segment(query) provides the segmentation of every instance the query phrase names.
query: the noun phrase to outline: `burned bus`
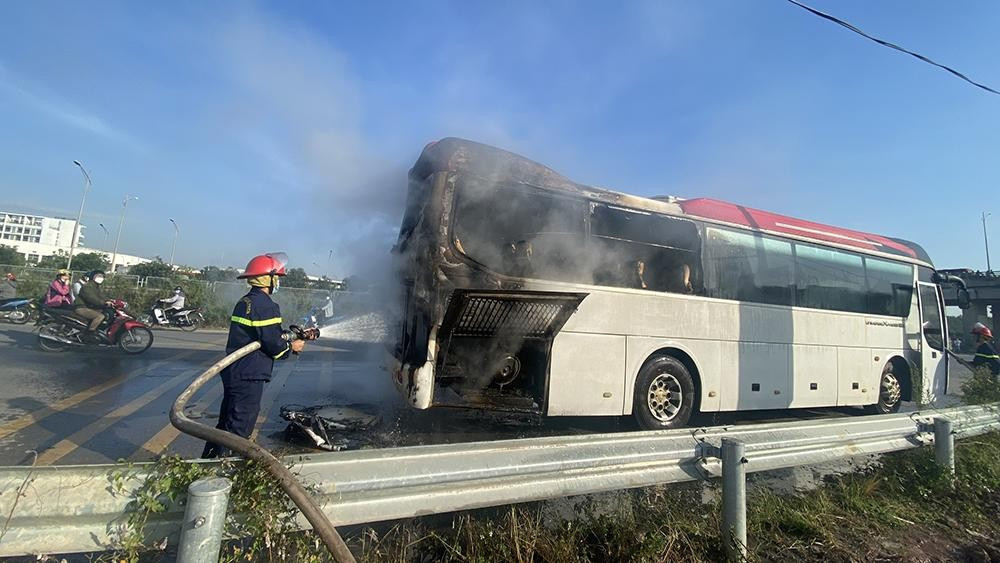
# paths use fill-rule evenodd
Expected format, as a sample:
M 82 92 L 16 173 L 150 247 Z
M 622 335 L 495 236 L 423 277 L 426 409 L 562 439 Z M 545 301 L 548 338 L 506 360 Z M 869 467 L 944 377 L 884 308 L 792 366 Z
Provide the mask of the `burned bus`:
M 804 221 L 713 199 L 645 198 L 575 183 L 542 165 L 504 150 L 452 137 L 427 145 L 410 172 L 406 206 L 394 255 L 400 290 L 391 348 L 393 382 L 413 407 L 457 406 L 554 416 L 631 415 L 646 429 L 682 427 L 695 412 L 858 406 L 880 414 L 897 411 L 903 401 L 930 402 L 947 389 L 946 328 L 939 276 L 924 250 L 913 242 Z

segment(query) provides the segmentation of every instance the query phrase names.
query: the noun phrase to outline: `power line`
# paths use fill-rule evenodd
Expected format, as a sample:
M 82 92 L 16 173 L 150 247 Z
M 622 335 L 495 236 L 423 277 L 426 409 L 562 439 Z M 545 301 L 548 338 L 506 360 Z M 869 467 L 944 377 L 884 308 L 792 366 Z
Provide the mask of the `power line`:
M 910 55 L 922 61 L 942 69 L 967 82 L 977 87 L 994 94 L 1000 95 L 1000 91 L 995 90 L 983 84 L 974 81 L 962 73 L 954 69 L 936 62 L 927 57 L 906 49 L 890 42 L 882 40 L 868 34 L 851 24 L 847 22 L 803 4 L 796 0 L 786 0 L 789 2 L 813 14 L 822 18 L 833 22 L 878 44 Z

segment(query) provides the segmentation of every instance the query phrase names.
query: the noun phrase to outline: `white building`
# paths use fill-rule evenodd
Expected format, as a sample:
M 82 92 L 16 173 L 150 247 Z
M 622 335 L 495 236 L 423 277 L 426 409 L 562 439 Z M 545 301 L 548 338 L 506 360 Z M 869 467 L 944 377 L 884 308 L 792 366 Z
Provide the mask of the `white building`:
M 23 254 L 27 261 L 37 263 L 42 257 L 69 252 L 76 222 L 72 219 L 49 217 L 0 211 L 0 245 L 13 247 Z M 116 262 L 119 268 L 151 261 L 146 258 L 118 253 Z M 100 252 L 111 256 L 109 252 L 80 246 L 85 227 L 81 226 L 76 236 L 74 254 Z

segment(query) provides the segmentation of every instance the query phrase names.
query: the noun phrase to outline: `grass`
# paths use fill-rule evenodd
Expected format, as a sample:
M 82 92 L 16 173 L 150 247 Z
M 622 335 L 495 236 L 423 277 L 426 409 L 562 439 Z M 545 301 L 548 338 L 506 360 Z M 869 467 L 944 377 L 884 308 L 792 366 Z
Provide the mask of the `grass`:
M 752 492 L 747 501 L 750 561 L 868 561 L 878 559 L 905 560 L 909 549 L 929 549 L 959 557 L 962 550 L 980 543 L 986 551 L 1000 538 L 1000 525 L 996 521 L 1000 506 L 1000 432 L 958 442 L 956 480 L 934 465 L 932 449 L 925 448 L 887 455 L 879 467 L 830 479 L 822 488 L 788 496 L 763 489 Z M 531 504 L 455 515 L 449 525 L 432 526 L 413 519 L 379 531 L 370 527 L 348 538 L 360 560 L 386 562 L 460 561 L 481 563 L 498 562 L 718 561 L 724 559 L 719 532 L 719 507 L 714 500 L 703 504 L 701 488 L 673 486 L 628 491 L 607 497 L 591 497 L 576 506 L 576 518 L 569 521 L 551 515 L 547 504 Z M 601 505 L 599 498 L 614 498 L 612 506 Z M 916 542 L 923 542 L 922 548 L 911 547 Z

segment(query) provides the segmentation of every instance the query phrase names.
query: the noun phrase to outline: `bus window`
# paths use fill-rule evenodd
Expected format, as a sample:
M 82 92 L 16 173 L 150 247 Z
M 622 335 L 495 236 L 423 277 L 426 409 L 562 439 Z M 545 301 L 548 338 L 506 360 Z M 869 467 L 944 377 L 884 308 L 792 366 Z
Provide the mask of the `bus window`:
M 868 312 L 872 314 L 897 316 L 904 317 L 908 316 L 911 305 L 913 288 L 913 269 L 911 265 L 869 257 L 864 257 L 868 286 Z
M 797 303 L 799 306 L 823 309 L 857 312 L 867 312 L 867 291 L 864 266 L 861 256 L 853 253 L 795 242 Z
M 794 262 L 790 243 L 754 234 L 707 226 L 704 256 L 705 286 L 709 296 L 753 302 L 786 305 L 793 305 Z
M 537 190 L 520 186 L 497 185 L 484 188 L 466 185 L 456 191 L 458 199 L 455 208 L 454 226 L 452 235 L 456 248 L 474 260 L 497 272 L 513 276 L 572 281 L 579 280 L 585 267 L 584 246 L 586 203 L 550 195 Z
M 944 350 L 942 323 L 939 306 L 936 287 L 932 285 L 919 285 L 921 314 L 922 318 L 922 326 L 925 337 L 929 345 L 933 348 L 940 351 Z
M 591 234 L 590 253 L 595 266 L 593 279 L 595 284 L 678 293 L 694 293 L 699 281 L 698 256 L 700 241 L 696 224 L 688 220 L 600 204 L 593 204 L 591 214 Z

